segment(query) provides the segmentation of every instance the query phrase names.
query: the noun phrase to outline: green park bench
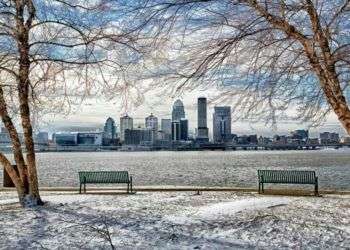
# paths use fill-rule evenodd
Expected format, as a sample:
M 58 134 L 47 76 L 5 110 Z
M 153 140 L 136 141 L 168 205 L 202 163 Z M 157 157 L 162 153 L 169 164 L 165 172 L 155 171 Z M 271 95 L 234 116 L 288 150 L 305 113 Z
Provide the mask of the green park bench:
M 127 184 L 127 193 L 133 193 L 132 175 L 130 177 L 128 171 L 79 171 L 79 178 L 80 184 L 79 193 L 83 192 L 82 191 L 82 186 L 84 186 L 83 191 L 84 189 L 84 193 L 86 193 L 86 184 L 98 184 L 102 183 L 107 184 L 115 184 L 113 183 L 122 184 Z
M 315 171 L 311 171 L 281 170 L 258 170 L 259 186 L 259 193 L 264 192 L 264 183 L 293 184 L 311 184 L 315 186 L 314 192 L 316 197 L 317 195 L 318 197 L 318 178 L 316 175 Z

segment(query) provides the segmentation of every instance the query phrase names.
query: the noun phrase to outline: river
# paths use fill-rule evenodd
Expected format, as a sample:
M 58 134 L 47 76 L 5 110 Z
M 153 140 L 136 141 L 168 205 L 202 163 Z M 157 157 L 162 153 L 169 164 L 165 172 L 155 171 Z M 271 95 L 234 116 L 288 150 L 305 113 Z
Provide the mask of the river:
M 87 152 L 69 153 L 65 152 L 49 153 L 37 153 L 40 186 L 51 187 L 72 187 L 78 185 L 77 171 L 82 170 L 128 170 L 133 177 L 135 185 L 150 185 L 209 186 L 257 187 L 257 180 L 256 169 L 292 169 L 315 170 L 318 174 L 321 189 L 350 190 L 350 150 L 346 149 L 330 150 L 298 151 L 207 151 L 185 152 L 162 151 L 154 152 Z M 2 186 L 2 170 L 0 176 L 0 181 Z

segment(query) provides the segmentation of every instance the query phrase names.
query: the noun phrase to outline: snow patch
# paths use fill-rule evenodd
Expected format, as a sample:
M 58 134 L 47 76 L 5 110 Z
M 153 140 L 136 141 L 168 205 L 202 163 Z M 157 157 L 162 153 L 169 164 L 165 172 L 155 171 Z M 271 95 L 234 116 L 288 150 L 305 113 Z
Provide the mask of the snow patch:
M 230 216 L 242 211 L 258 210 L 280 205 L 288 204 L 293 199 L 285 197 L 256 197 L 252 198 L 244 199 L 240 200 L 236 200 L 231 202 L 223 202 L 211 205 L 201 207 L 195 215 L 202 218 L 211 219 L 215 219 L 222 216 Z

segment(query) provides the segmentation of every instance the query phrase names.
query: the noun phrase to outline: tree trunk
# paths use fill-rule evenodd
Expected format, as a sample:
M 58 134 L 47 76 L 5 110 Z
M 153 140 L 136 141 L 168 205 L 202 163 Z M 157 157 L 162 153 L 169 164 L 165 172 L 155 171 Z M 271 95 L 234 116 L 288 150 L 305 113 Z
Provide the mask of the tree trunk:
M 43 203 L 40 197 L 39 192 L 37 172 L 36 166 L 35 153 L 32 128 L 30 116 L 29 100 L 30 74 L 30 58 L 29 53 L 30 49 L 29 42 L 29 33 L 35 14 L 35 9 L 32 0 L 22 1 L 16 0 L 16 19 L 17 39 L 17 43 L 19 55 L 19 71 L 17 81 L 18 96 L 20 105 L 20 112 L 21 120 L 24 136 L 24 142 L 26 150 L 26 155 L 29 186 L 29 191 L 25 198 L 25 205 L 42 205 Z
M 27 169 L 23 156 L 20 139 L 15 127 L 8 113 L 6 102 L 4 98 L 3 90 L 1 86 L 0 87 L 0 115 L 2 119 L 2 121 L 8 132 L 10 136 L 12 144 L 12 149 L 15 161 L 19 172 L 19 176 L 24 186 L 25 192 L 28 193 L 29 189 L 29 185 L 27 177 L 28 173 L 27 174 Z

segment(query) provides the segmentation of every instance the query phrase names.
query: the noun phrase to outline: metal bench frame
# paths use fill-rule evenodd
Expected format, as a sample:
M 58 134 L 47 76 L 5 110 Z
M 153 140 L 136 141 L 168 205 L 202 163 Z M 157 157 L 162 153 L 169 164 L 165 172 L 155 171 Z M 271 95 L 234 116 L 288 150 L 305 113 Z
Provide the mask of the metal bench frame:
M 83 193 L 82 192 L 82 185 L 83 187 L 83 192 L 86 193 L 86 184 L 90 183 L 91 184 L 101 184 L 99 183 L 112 184 L 114 183 L 119 184 L 127 184 L 127 193 L 134 193 L 133 190 L 133 182 L 132 178 L 127 171 L 78 171 L 80 184 L 79 190 L 79 194 Z
M 318 187 L 318 178 L 316 175 L 315 171 L 290 170 L 258 170 L 259 187 L 258 190 L 259 194 L 264 192 L 264 183 L 293 184 L 307 184 L 314 185 L 315 187 L 314 192 L 315 196 L 319 196 Z

